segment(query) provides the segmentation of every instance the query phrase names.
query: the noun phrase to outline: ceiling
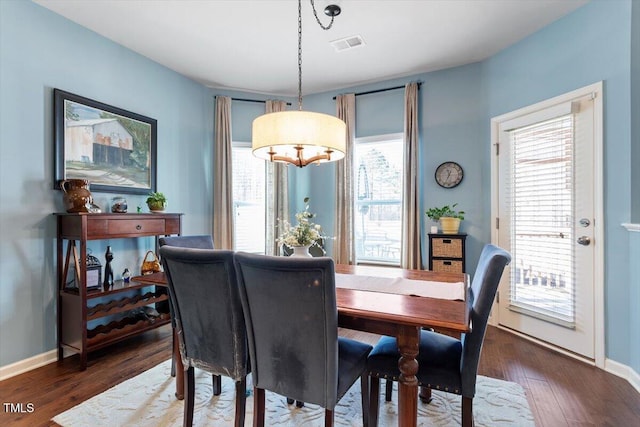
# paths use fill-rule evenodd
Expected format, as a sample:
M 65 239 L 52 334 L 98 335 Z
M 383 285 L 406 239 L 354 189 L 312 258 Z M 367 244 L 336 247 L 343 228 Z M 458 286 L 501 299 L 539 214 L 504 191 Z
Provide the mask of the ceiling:
M 324 31 L 315 21 L 310 1 L 302 0 L 303 41 L 303 94 L 333 90 L 458 66 L 483 60 L 585 4 L 588 0 L 372 0 L 315 0 L 316 10 L 321 21 L 326 25 L 330 18 L 322 12 L 328 4 L 337 4 L 343 9 L 330 30 Z M 128 0 L 33 0 L 39 4 L 109 39 L 209 87 L 294 97 L 297 93 L 297 2 L 293 0 Z M 329 42 L 355 35 L 362 36 L 365 45 L 337 52 Z

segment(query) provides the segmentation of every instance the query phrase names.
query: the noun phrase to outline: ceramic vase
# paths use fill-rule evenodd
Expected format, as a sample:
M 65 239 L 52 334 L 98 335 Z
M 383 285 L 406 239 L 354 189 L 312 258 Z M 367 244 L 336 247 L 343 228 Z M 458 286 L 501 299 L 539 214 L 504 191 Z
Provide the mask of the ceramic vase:
M 91 193 L 89 189 L 90 184 L 88 180 L 82 179 L 70 179 L 61 181 L 59 185 L 62 191 L 64 192 L 63 199 L 65 205 L 66 211 L 70 213 L 91 212 L 93 201 Z
M 305 245 L 307 246 L 291 246 L 293 253 L 289 256 L 294 257 L 312 257 L 312 256 L 309 252 L 310 245 Z

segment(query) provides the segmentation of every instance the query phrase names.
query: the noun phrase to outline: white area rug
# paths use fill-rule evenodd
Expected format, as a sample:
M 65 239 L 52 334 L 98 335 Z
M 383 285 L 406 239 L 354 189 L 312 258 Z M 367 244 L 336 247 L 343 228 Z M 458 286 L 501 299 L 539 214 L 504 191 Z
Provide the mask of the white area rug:
M 183 401 L 175 400 L 175 380 L 170 375 L 170 360 L 159 365 L 96 396 L 53 418 L 55 422 L 65 427 L 134 426 L 142 427 L 181 426 L 183 418 Z M 535 426 L 523 388 L 515 383 L 479 376 L 474 401 L 475 426 L 479 427 L 520 426 Z M 213 396 L 211 375 L 196 369 L 196 394 L 194 426 L 213 426 L 220 427 L 233 426 L 235 402 L 234 383 L 223 376 L 223 387 L 221 396 Z M 314 405 L 307 404 L 302 408 L 286 404 L 285 397 L 266 392 L 267 426 L 312 427 L 324 425 L 324 409 Z M 457 395 L 433 391 L 433 401 L 429 404 L 418 403 L 418 426 L 460 426 L 461 397 Z M 335 410 L 335 426 L 362 426 L 359 381 L 341 400 Z M 397 383 L 392 402 L 386 403 L 381 392 L 380 417 L 380 426 L 397 426 Z M 253 415 L 253 396 L 248 396 L 247 401 L 245 426 L 251 426 Z M 385 387 L 382 380 L 381 391 Z

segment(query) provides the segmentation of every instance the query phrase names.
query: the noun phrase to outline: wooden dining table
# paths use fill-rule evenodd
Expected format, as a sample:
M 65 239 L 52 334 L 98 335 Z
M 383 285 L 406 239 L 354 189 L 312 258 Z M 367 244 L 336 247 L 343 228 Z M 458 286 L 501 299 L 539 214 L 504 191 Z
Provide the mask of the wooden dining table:
M 339 327 L 396 337 L 401 357 L 397 363 L 400 371 L 398 401 L 398 425 L 402 427 L 416 427 L 417 421 L 418 382 L 416 376 L 418 369 L 417 357 L 419 349 L 420 329 L 425 327 L 456 334 L 470 332 L 470 306 L 467 300 L 455 300 L 391 293 L 336 287 L 336 298 Z M 462 273 L 450 273 L 381 267 L 344 265 L 336 264 L 335 268 L 336 274 L 348 274 L 366 277 L 401 277 L 406 279 L 434 282 L 462 283 L 467 296 L 469 276 Z M 179 356 L 177 339 L 174 332 L 174 352 L 176 363 L 176 396 L 179 400 L 184 397 L 184 374 L 182 362 Z M 131 278 L 137 282 L 153 285 L 166 286 L 166 279 L 163 272 Z

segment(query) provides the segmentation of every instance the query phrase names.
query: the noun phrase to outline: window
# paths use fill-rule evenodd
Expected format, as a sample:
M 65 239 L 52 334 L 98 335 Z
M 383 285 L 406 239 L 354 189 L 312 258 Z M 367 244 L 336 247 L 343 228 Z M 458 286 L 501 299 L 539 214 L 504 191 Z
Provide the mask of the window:
M 511 251 L 517 261 L 511 269 L 511 304 L 522 309 L 536 311 L 562 320 L 572 325 L 574 320 L 573 267 L 574 234 L 572 225 L 574 221 L 573 189 L 574 163 L 573 149 L 574 137 L 574 115 L 566 115 L 551 120 L 516 129 L 511 131 L 512 148 L 511 153 L 512 172 L 511 193 Z
M 250 143 L 233 142 L 232 149 L 233 194 L 235 225 L 234 250 L 263 254 L 265 250 L 265 232 L 266 228 L 265 221 L 265 174 L 266 162 L 253 156 Z
M 363 138 L 357 138 L 355 142 L 354 171 L 354 231 L 356 243 L 356 259 L 358 263 L 374 263 L 399 265 L 401 253 L 403 174 L 403 137 L 402 133 Z

